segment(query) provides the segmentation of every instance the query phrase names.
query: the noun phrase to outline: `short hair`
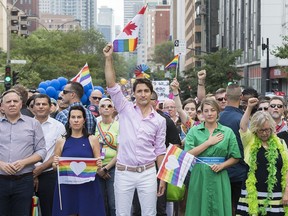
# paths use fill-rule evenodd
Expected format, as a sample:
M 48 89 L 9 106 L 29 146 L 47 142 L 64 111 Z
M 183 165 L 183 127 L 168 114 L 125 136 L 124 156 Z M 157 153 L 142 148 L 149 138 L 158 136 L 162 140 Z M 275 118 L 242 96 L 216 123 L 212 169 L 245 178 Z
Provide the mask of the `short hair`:
M 46 98 L 50 107 L 52 104 L 51 99 L 48 95 L 44 94 L 36 94 L 34 98 L 34 106 L 35 104 L 36 99 L 41 98 L 39 99 Z
M 137 78 L 134 83 L 133 86 L 133 91 L 134 93 L 138 84 L 144 84 L 149 88 L 151 93 L 153 92 L 153 87 L 152 83 L 149 79 L 143 78 Z
M 271 98 L 269 102 L 269 104 L 270 104 L 272 100 L 277 100 L 281 101 L 284 106 L 286 106 L 285 100 L 281 97 L 275 96 Z
M 77 82 L 70 81 L 66 84 L 70 84 L 70 90 L 71 90 L 75 92 L 79 99 L 81 99 L 84 93 L 84 89 L 82 85 L 81 84 Z
M 211 98 L 206 98 L 208 99 L 204 99 L 201 103 L 201 109 L 203 113 L 203 109 L 204 105 L 209 105 L 213 107 L 215 109 L 216 109 L 218 115 L 220 112 L 220 108 L 216 100 L 215 100 Z
M 250 95 L 255 98 L 258 98 L 259 94 L 258 96 L 258 92 L 253 88 L 250 87 L 246 88 L 242 91 L 242 93 L 243 97 L 245 95 Z
M 215 95 L 219 94 L 226 93 L 226 89 L 224 88 L 220 88 L 216 90 Z
M 195 105 L 195 109 L 197 106 L 197 104 L 195 100 L 191 98 L 189 98 L 185 100 L 182 105 L 182 109 L 184 109 L 187 104 L 192 103 Z
M 1 102 L 3 102 L 3 97 L 6 95 L 10 93 L 14 93 L 18 95 L 20 98 L 20 100 L 22 100 L 22 96 L 21 95 L 17 90 L 13 89 L 10 89 L 2 93 L 1 98 Z
M 163 108 L 165 109 L 166 106 L 164 105 L 167 104 L 167 102 L 172 102 L 175 106 L 175 101 L 171 99 L 165 99 L 163 103 Z
M 226 89 L 226 94 L 227 100 L 234 101 L 240 101 L 240 97 L 242 94 L 240 86 L 237 84 L 233 84 L 235 83 L 228 85 Z
M 268 122 L 269 126 L 271 130 L 271 131 L 275 132 L 275 124 L 276 124 L 272 117 L 271 117 L 270 113 L 266 112 L 257 111 L 252 117 L 250 123 L 250 131 L 255 134 L 260 129 L 261 129 L 265 122 Z
M 28 93 L 27 89 L 22 85 L 18 84 L 12 87 L 12 89 L 15 89 L 21 96 L 22 100 L 22 104 L 25 105 L 26 105 L 26 104 L 28 97 Z

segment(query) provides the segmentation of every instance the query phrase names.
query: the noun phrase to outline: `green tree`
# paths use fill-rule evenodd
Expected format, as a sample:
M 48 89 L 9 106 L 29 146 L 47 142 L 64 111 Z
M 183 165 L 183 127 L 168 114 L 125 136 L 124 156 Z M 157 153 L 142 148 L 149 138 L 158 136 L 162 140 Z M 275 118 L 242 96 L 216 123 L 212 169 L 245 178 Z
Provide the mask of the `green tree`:
M 93 85 L 106 85 L 104 77 L 104 57 L 102 51 L 106 43 L 101 33 L 94 30 L 83 31 L 79 30 L 66 32 L 58 31 L 47 31 L 40 29 L 31 34 L 28 38 L 18 37 L 13 37 L 11 43 L 11 59 L 23 59 L 27 60 L 27 65 L 13 65 L 13 69 L 20 71 L 20 83 L 28 87 L 37 87 L 40 80 L 48 80 L 55 79 L 61 76 L 65 77 L 69 79 L 75 76 L 87 61 L 93 81 Z M 115 69 L 117 72 L 117 77 L 127 77 L 127 68 L 126 63 L 123 57 L 114 53 Z
M 271 53 L 277 57 L 282 58 L 280 59 L 284 59 L 288 58 L 288 36 L 283 36 L 282 46 L 277 46 L 276 49 L 272 50 L 272 52 Z
M 165 66 L 168 63 L 174 58 L 174 46 L 173 42 L 169 41 L 158 45 L 156 45 L 153 57 L 153 61 L 157 64 L 160 64 Z

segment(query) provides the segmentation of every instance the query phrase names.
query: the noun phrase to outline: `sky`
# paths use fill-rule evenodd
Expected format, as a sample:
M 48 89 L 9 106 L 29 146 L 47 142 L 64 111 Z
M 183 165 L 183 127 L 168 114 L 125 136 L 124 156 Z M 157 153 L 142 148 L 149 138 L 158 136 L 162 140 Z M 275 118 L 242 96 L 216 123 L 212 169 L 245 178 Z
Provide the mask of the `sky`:
M 102 6 L 107 6 L 113 9 L 114 11 L 114 19 L 115 25 L 120 25 L 122 27 L 124 26 L 123 22 L 124 16 L 124 7 L 123 0 L 97 0 L 97 7 L 100 8 Z

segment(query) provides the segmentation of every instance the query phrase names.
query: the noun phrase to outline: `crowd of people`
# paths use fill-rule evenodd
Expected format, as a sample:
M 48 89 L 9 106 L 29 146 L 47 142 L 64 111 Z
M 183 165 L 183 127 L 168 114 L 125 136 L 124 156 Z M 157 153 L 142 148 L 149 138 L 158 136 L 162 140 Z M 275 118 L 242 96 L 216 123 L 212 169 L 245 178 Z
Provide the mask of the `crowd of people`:
M 268 98 L 260 95 L 252 88 L 243 88 L 235 83 L 219 89 L 212 94 L 205 91 L 206 70 L 198 71 L 197 96 L 182 101 L 179 83 L 175 77 L 170 85 L 173 98 L 163 101 L 163 106 L 159 106 L 158 97 L 150 80 L 145 78 L 137 78 L 132 86 L 133 100 L 122 93 L 121 85 L 117 83 L 113 63 L 113 44 L 107 44 L 103 51 L 105 58 L 105 76 L 107 87 L 106 98 L 100 90 L 94 90 L 89 97 L 90 105 L 84 106 L 81 102 L 81 98 L 84 93 L 83 86 L 79 83 L 70 81 L 59 94 L 57 100 L 33 90 L 28 90 L 19 84 L 1 95 L 0 139 L 0 215 L 11 216 L 17 215 L 26 216 L 31 215 L 32 197 L 35 193 L 40 199 L 41 216 L 66 216 L 70 215 L 87 216 L 97 215 L 120 216 L 156 216 L 193 215 L 202 216 L 219 215 L 223 216 L 238 215 L 288 215 L 288 152 L 286 143 L 288 142 L 288 128 L 285 116 L 286 108 L 286 100 L 281 97 Z M 167 192 L 167 183 L 156 177 L 157 172 L 160 167 L 169 144 L 173 144 L 195 156 L 197 160 L 188 173 L 185 180 L 186 191 L 183 199 L 178 202 L 168 202 L 166 198 Z M 57 174 L 60 157 L 94 158 L 98 169 L 94 180 L 80 184 L 61 184 L 61 194 Z

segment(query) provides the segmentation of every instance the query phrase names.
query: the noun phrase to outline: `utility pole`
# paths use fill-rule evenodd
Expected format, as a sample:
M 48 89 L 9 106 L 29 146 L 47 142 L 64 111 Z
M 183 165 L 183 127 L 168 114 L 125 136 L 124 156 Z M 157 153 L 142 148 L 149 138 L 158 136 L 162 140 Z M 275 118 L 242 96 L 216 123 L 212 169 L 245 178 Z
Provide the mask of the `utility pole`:
M 268 92 L 272 91 L 271 90 L 270 72 L 269 55 L 269 38 L 266 38 L 266 43 L 267 44 L 263 43 L 263 37 L 262 40 L 262 51 L 264 52 L 265 48 L 266 50 L 266 67 L 265 74 L 263 74 L 262 79 L 264 79 L 266 80 L 261 83 L 266 85 L 266 88 L 261 88 L 262 90 L 261 94 L 265 95 L 265 91 Z

